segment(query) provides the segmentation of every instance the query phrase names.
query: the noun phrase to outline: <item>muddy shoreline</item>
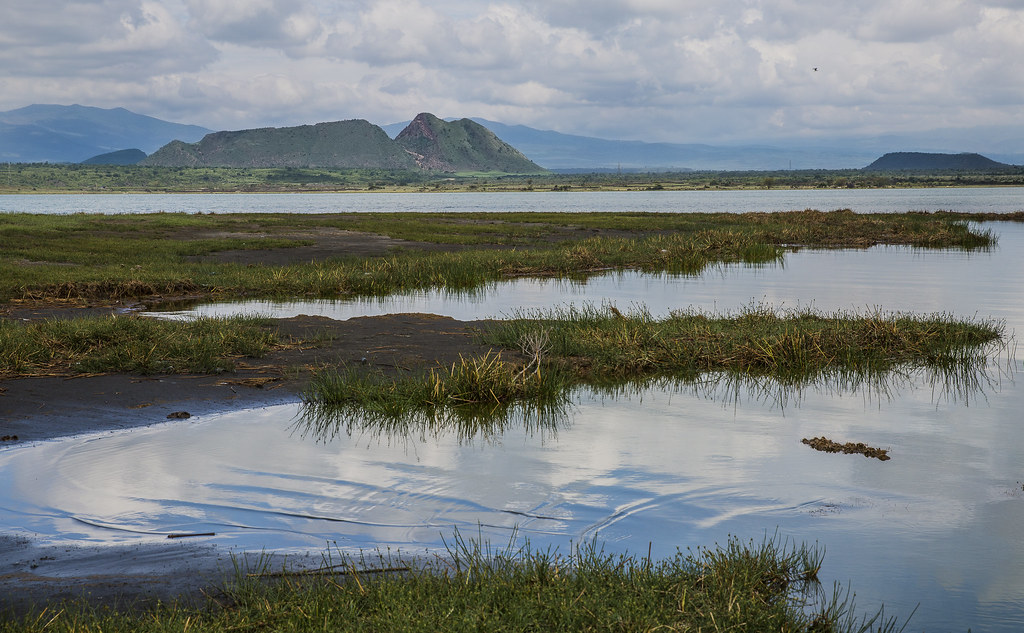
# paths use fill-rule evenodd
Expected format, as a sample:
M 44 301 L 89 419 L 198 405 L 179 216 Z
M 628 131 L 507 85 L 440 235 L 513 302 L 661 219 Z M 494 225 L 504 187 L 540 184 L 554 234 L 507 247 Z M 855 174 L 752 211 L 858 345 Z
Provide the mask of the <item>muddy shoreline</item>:
M 392 374 L 417 371 L 456 361 L 458 357 L 485 353 L 491 348 L 477 343 L 477 334 L 489 322 L 464 322 L 425 313 L 353 318 L 345 321 L 305 316 L 275 320 L 271 326 L 283 340 L 317 339 L 316 346 L 287 345 L 261 358 L 236 359 L 235 371 L 219 375 L 62 375 L 0 378 L 0 436 L 17 436 L 18 440 L 0 442 L 0 453 L 36 442 L 106 431 L 113 432 L 165 422 L 174 414 L 202 415 L 298 401 L 314 369 L 326 366 L 346 366 Z M 194 603 L 216 594 L 235 568 L 232 556 L 245 556 L 245 552 L 233 552 L 192 539 L 165 542 L 143 537 L 138 545 L 115 547 L 41 544 L 30 533 L 0 534 L 0 613 L 16 616 L 79 597 L 94 605 L 143 606 L 159 601 L 183 600 Z M 4 318 L 53 318 L 59 312 L 52 308 L 9 309 Z M 319 551 L 305 557 L 288 556 L 289 567 L 316 566 L 320 561 Z M 77 308 L 73 313 L 114 313 L 123 307 Z
M 271 326 L 284 341 L 316 340 L 314 345 L 286 345 L 261 358 L 236 358 L 234 371 L 218 375 L 174 374 L 145 376 L 117 374 L 89 375 L 61 375 L 0 378 L 0 436 L 18 436 L 17 442 L 44 440 L 98 431 L 125 429 L 165 421 L 169 415 L 183 411 L 196 415 L 297 401 L 315 368 L 343 366 L 392 374 L 419 371 L 454 362 L 460 357 L 486 353 L 490 348 L 476 342 L 477 335 L 489 322 L 467 322 L 426 314 L 400 314 L 335 321 L 329 318 L 304 316 L 275 320 Z

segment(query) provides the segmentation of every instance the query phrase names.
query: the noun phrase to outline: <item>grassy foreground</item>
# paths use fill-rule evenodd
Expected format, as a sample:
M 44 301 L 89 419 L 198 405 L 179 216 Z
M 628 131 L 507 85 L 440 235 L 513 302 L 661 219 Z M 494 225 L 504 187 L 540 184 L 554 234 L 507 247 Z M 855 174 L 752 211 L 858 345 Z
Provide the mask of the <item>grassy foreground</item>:
M 805 547 L 786 547 L 771 539 L 757 545 L 732 539 L 724 546 L 678 554 L 665 560 L 606 554 L 592 545 L 579 547 L 566 556 L 550 551 L 532 552 L 528 546 L 496 552 L 456 536 L 446 556 L 425 567 L 383 557 L 370 563 L 346 559 L 311 573 L 240 570 L 235 583 L 226 587 L 225 594 L 201 608 L 172 605 L 128 613 L 71 604 L 0 622 L 0 632 L 118 631 L 397 631 L 764 631 L 830 633 L 896 630 L 897 623 L 880 615 L 858 618 L 844 592 L 824 593 L 816 578 L 823 559 L 819 551 Z

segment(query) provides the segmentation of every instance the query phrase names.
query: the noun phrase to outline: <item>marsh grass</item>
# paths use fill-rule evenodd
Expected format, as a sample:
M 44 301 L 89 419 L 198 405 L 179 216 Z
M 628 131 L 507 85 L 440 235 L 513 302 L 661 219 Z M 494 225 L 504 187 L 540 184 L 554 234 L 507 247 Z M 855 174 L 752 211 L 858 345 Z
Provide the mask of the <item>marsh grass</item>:
M 237 357 L 261 357 L 277 344 L 276 336 L 266 328 L 268 320 L 253 316 L 218 318 L 203 317 L 190 321 L 167 321 L 131 315 L 47 320 L 27 322 L 0 320 L 0 375 L 39 375 L 67 373 L 93 373 L 116 372 L 141 374 L 194 372 L 215 373 L 231 370 Z
M 807 311 L 777 311 L 756 304 L 732 315 L 717 316 L 689 311 L 657 319 L 641 308 L 625 315 L 612 306 L 583 305 L 518 316 L 494 324 L 480 336 L 483 343 L 518 352 L 525 362 L 507 362 L 496 352 L 477 358 L 463 358 L 452 366 L 414 375 L 387 376 L 349 369 L 317 371 L 305 394 L 297 428 L 326 442 L 343 431 L 402 436 L 453 431 L 462 439 L 499 433 L 519 419 L 528 427 L 554 430 L 566 420 L 577 387 L 585 386 L 602 394 L 638 393 L 656 384 L 661 389 L 693 388 L 734 398 L 746 392 L 784 406 L 798 400 L 806 389 L 826 385 L 842 391 L 864 390 L 873 397 L 886 397 L 900 386 L 923 379 L 947 397 L 967 399 L 992 383 L 985 370 L 990 357 L 1006 346 L 1001 322 L 959 320 L 947 315 L 919 316 L 877 312 L 862 315 L 842 312 L 828 315 Z
M 1003 324 L 990 321 L 964 321 L 943 314 L 920 317 L 908 314 L 876 312 L 864 315 L 844 312 L 825 314 L 808 311 L 777 311 L 765 306 L 750 306 L 733 315 L 718 316 L 692 311 L 673 312 L 668 318 L 655 319 L 642 307 L 627 315 L 613 307 L 588 305 L 520 315 L 498 323 L 484 335 L 483 342 L 511 348 L 524 338 L 542 330 L 549 341 L 549 363 L 563 368 L 584 382 L 620 381 L 651 376 L 668 375 L 691 379 L 699 374 L 722 371 L 748 375 L 769 375 L 801 381 L 831 370 L 857 374 L 881 373 L 900 368 L 946 368 L 984 363 L 992 350 L 986 346 L 1003 338 Z
M 858 617 L 848 592 L 838 587 L 829 596 L 816 581 L 824 557 L 819 549 L 789 545 L 776 538 L 757 543 L 730 538 L 726 545 L 679 552 L 666 559 L 607 553 L 593 542 L 576 545 L 567 553 L 532 549 L 527 542 L 495 549 L 480 540 L 466 540 L 457 531 L 437 558 L 408 561 L 387 552 L 373 556 L 325 555 L 323 569 L 292 573 L 270 569 L 265 565 L 239 566 L 234 580 L 226 585 L 223 595 L 203 609 L 169 604 L 141 612 L 124 613 L 75 605 L 0 622 L 3 633 L 44 631 L 227 631 L 231 630 L 318 631 L 696 631 L 889 632 L 897 630 L 897 622 L 881 614 Z
M 0 300 L 115 299 L 164 295 L 246 296 L 250 297 L 382 295 L 404 290 L 439 287 L 465 291 L 496 280 L 516 276 L 580 276 L 617 267 L 694 274 L 717 262 L 765 263 L 781 259 L 787 250 L 800 247 L 857 248 L 886 244 L 933 248 L 985 249 L 996 243 L 993 233 L 970 228 L 968 221 L 992 219 L 968 214 L 856 214 L 849 211 L 807 211 L 779 213 L 709 214 L 595 213 L 332 214 L 145 214 L 125 216 L 0 214 Z M 402 252 L 384 257 L 342 258 L 285 265 L 242 265 L 193 259 L 226 250 L 291 249 L 312 242 L 296 235 L 313 235 L 325 229 L 359 231 L 419 242 L 432 241 L 460 248 L 447 252 Z M 611 235 L 592 237 L 594 230 L 608 231 Z
M 451 365 L 407 376 L 388 376 L 380 372 L 368 373 L 351 368 L 329 369 L 317 372 L 302 397 L 303 404 L 297 428 L 304 433 L 311 433 L 321 440 L 329 440 L 344 427 L 349 434 L 370 429 L 390 435 L 408 435 L 416 431 L 437 433 L 453 429 L 461 439 L 468 439 L 480 433 L 487 437 L 495 436 L 518 419 L 528 428 L 555 430 L 563 416 L 562 412 L 568 403 L 568 381 L 558 367 L 544 367 L 538 362 L 522 363 L 505 360 L 500 353 L 488 353 L 481 357 L 462 358 Z

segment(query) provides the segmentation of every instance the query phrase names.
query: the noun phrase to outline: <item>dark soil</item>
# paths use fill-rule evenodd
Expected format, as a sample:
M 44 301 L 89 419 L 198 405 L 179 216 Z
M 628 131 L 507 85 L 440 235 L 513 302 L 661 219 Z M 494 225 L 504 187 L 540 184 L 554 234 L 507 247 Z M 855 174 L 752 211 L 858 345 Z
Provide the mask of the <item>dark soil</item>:
M 489 322 L 464 322 L 429 314 L 401 314 L 336 321 L 328 318 L 305 316 L 276 320 L 273 326 L 287 344 L 263 357 L 237 359 L 234 372 L 218 375 L 179 374 L 148 376 L 118 375 L 66 375 L 0 379 L 0 436 L 17 436 L 19 441 L 32 441 L 101 430 L 126 428 L 159 422 L 181 412 L 196 414 L 296 401 L 316 368 L 342 366 L 388 373 L 410 372 L 455 363 L 460 357 L 482 355 L 492 348 L 477 343 L 476 335 Z M 56 308 L 43 309 L 47 316 L 54 316 Z M 298 343 L 312 339 L 316 343 Z
M 220 263 L 259 264 L 268 265 L 285 265 L 353 256 L 364 257 L 382 256 L 397 250 L 416 250 L 420 251 L 457 250 L 459 246 L 426 242 L 407 241 L 369 233 L 330 228 L 321 228 L 316 230 L 283 232 L 273 232 L 272 237 L 314 242 L 308 245 L 284 248 L 220 251 L 207 255 L 190 258 L 194 261 L 212 261 Z M 192 233 L 187 236 L 191 239 L 235 237 L 253 237 L 251 233 Z

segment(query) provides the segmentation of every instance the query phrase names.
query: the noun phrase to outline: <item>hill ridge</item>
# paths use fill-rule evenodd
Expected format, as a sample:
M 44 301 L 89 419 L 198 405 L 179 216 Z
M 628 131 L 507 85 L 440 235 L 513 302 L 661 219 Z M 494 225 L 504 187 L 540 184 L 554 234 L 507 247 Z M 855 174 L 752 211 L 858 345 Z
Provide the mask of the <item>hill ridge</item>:
M 971 152 L 953 153 L 905 152 L 888 152 L 862 169 L 866 171 L 923 171 L 946 170 L 981 171 L 997 169 L 1010 169 L 1015 166 L 992 160 L 980 154 Z
M 466 118 L 447 122 L 429 113 L 420 113 L 396 136 L 395 141 L 416 159 L 417 165 L 425 170 L 450 172 L 469 171 L 516 173 L 540 173 L 546 171 L 529 159 L 514 147 L 498 138 L 496 134 L 479 123 Z
M 420 169 L 443 172 L 462 172 L 541 173 L 545 171 L 484 127 L 467 119 L 447 124 L 430 113 L 420 113 L 395 140 L 391 139 L 383 129 L 362 119 L 357 119 L 278 128 L 271 127 L 209 133 L 196 143 L 172 141 L 142 161 L 144 165 L 160 166 L 371 168 L 390 169 Z

